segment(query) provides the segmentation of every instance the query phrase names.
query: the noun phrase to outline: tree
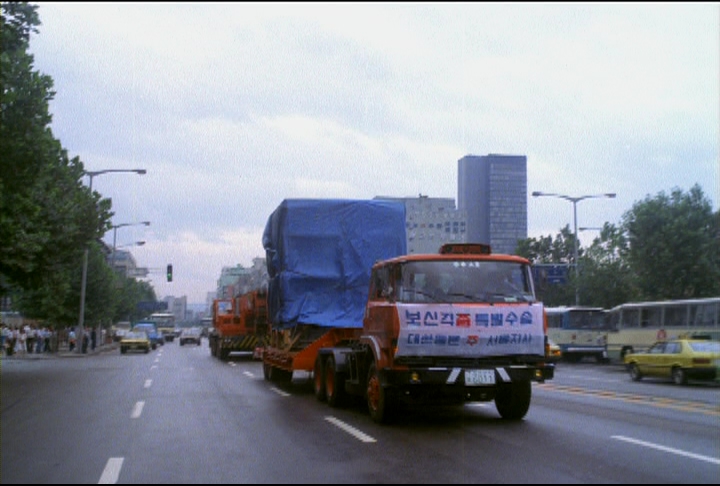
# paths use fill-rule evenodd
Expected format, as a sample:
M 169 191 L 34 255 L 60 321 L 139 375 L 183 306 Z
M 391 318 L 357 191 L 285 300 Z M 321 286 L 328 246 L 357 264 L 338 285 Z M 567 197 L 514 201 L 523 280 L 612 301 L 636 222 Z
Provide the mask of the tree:
M 631 271 L 636 275 L 639 297 L 643 300 L 655 300 L 700 298 L 720 295 L 720 245 L 719 216 L 712 213 L 711 203 L 704 195 L 699 185 L 695 184 L 687 193 L 677 188 L 672 190 L 670 196 L 663 192 L 635 203 L 632 208 L 623 215 L 623 223 L 628 242 L 628 261 Z
M 57 309 L 59 301 L 72 306 L 77 317 L 79 299 L 72 305 L 65 298 L 72 287 L 80 284 L 69 280 L 74 278 L 74 269 L 81 265 L 83 249 L 101 236 L 110 228 L 111 202 L 83 185 L 84 167 L 78 157 L 70 159 L 50 129 L 49 103 L 54 97 L 52 78 L 33 70 L 33 56 L 28 53 L 30 36 L 40 24 L 36 6 L 23 2 L 3 2 L 0 6 L 2 25 L 0 32 L 0 294 L 26 292 L 28 296 L 35 294 L 42 302 L 36 301 L 36 313 L 44 313 L 53 310 L 52 314 L 40 317 L 69 313 L 71 309 Z
M 611 308 L 615 306 L 632 300 L 636 300 L 637 294 L 635 281 L 627 260 L 628 244 L 626 236 L 622 229 L 606 222 L 604 227 L 580 260 L 579 284 L 581 301 L 584 305 L 596 307 Z
M 538 299 L 543 301 L 548 306 L 573 305 L 575 298 L 575 277 L 571 266 L 574 262 L 574 249 L 575 237 L 567 224 L 554 239 L 550 235 L 537 238 L 529 238 L 518 242 L 516 253 L 528 259 L 535 265 L 552 264 L 568 266 L 568 280 L 566 284 L 550 284 L 540 279 L 536 281 L 536 292 Z M 580 248 L 578 254 L 583 255 Z

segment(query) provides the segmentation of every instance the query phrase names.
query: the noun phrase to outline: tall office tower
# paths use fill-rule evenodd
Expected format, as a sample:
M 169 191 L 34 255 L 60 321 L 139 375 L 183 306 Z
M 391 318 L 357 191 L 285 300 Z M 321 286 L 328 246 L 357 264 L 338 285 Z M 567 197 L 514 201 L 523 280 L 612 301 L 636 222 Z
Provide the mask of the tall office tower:
M 527 239 L 527 156 L 521 156 L 489 154 L 485 156 L 468 155 L 458 160 L 458 210 L 465 212 L 467 220 L 467 242 L 489 243 L 493 251 L 499 253 L 515 253 L 518 240 Z

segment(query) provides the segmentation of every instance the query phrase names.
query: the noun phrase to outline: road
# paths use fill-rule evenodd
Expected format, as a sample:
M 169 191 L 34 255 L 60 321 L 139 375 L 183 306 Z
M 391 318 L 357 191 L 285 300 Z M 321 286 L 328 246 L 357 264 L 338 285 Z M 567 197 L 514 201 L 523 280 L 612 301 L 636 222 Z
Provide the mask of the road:
M 150 353 L 121 355 L 118 351 L 68 358 L 2 359 L 1 403 L 2 419 L 0 482 L 5 483 L 121 483 L 130 484 L 191 483 L 412 483 L 717 483 L 720 471 L 720 386 L 703 384 L 680 387 L 661 381 L 632 382 L 622 368 L 592 364 L 559 364 L 555 381 L 533 385 L 533 403 L 524 421 L 512 423 L 501 420 L 492 403 L 467 405 L 456 410 L 407 410 L 389 427 L 374 424 L 361 404 L 337 410 L 315 400 L 307 375 L 298 373 L 291 384 L 282 388 L 263 380 L 261 363 L 239 358 L 226 363 L 211 357 L 205 339 L 201 347 L 170 343 Z

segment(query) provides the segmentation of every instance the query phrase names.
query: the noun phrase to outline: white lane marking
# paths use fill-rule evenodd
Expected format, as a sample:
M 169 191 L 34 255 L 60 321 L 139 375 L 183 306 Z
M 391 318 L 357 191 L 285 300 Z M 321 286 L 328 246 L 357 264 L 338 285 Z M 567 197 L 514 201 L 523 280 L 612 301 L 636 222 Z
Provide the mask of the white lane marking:
M 155 365 L 152 365 L 150 369 L 152 369 L 150 370 L 155 369 L 159 367 Z
M 271 391 L 272 390 L 281 396 L 288 397 L 292 395 L 279 389 L 275 387 L 271 387 Z
M 159 363 L 160 359 L 159 361 L 159 357 L 156 357 L 154 361 L 154 363 Z
M 359 440 L 366 443 L 373 443 L 377 440 L 367 435 L 355 428 L 333 417 L 329 416 L 324 419 L 333 424 L 343 430 L 347 432 Z
M 117 483 L 124 458 L 110 458 L 107 463 L 99 480 L 97 484 L 113 484 Z
M 692 453 L 651 443 L 643 441 L 622 436 L 612 436 L 611 438 L 647 447 L 662 451 L 671 453 L 715 464 L 720 465 L 720 459 L 710 457 Z
M 150 388 L 152 384 L 152 380 L 151 379 L 147 379 L 144 384 L 144 388 Z
M 247 376 L 251 378 L 254 378 L 255 376 L 254 374 L 248 371 L 244 371 L 243 373 L 246 377 Z
M 145 402 L 143 401 L 138 401 L 135 405 L 132 412 L 131 417 L 132 418 L 139 418 L 142 412 Z
M 469 407 L 473 407 L 486 408 L 490 406 L 489 403 L 485 402 L 473 402 L 466 405 Z

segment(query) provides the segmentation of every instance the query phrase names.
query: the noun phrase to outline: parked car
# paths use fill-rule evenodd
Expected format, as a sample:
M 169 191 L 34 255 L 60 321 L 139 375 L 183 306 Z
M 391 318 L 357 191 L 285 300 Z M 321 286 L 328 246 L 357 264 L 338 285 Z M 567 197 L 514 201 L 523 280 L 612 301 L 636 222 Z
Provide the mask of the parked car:
M 120 340 L 120 350 L 121 354 L 125 354 L 128 351 L 142 351 L 147 354 L 150 350 L 151 346 L 150 340 L 146 332 L 142 331 L 127 331 Z
M 646 352 L 630 353 L 624 357 L 624 361 L 629 371 L 632 380 L 638 381 L 645 377 L 661 377 L 670 378 L 678 385 L 686 384 L 688 379 L 701 380 L 711 380 L 720 379 L 720 342 L 706 339 L 674 339 L 665 341 L 659 341 L 652 345 Z
M 153 322 L 138 322 L 133 326 L 132 331 L 144 331 L 147 335 L 150 341 L 151 347 L 153 350 L 157 348 L 158 345 L 164 345 L 164 339 L 161 332 L 157 328 L 156 324 Z
M 179 343 L 181 346 L 185 344 L 192 343 L 199 345 L 201 345 L 202 334 L 200 328 L 193 327 L 183 329 L 180 335 L 179 339 Z

